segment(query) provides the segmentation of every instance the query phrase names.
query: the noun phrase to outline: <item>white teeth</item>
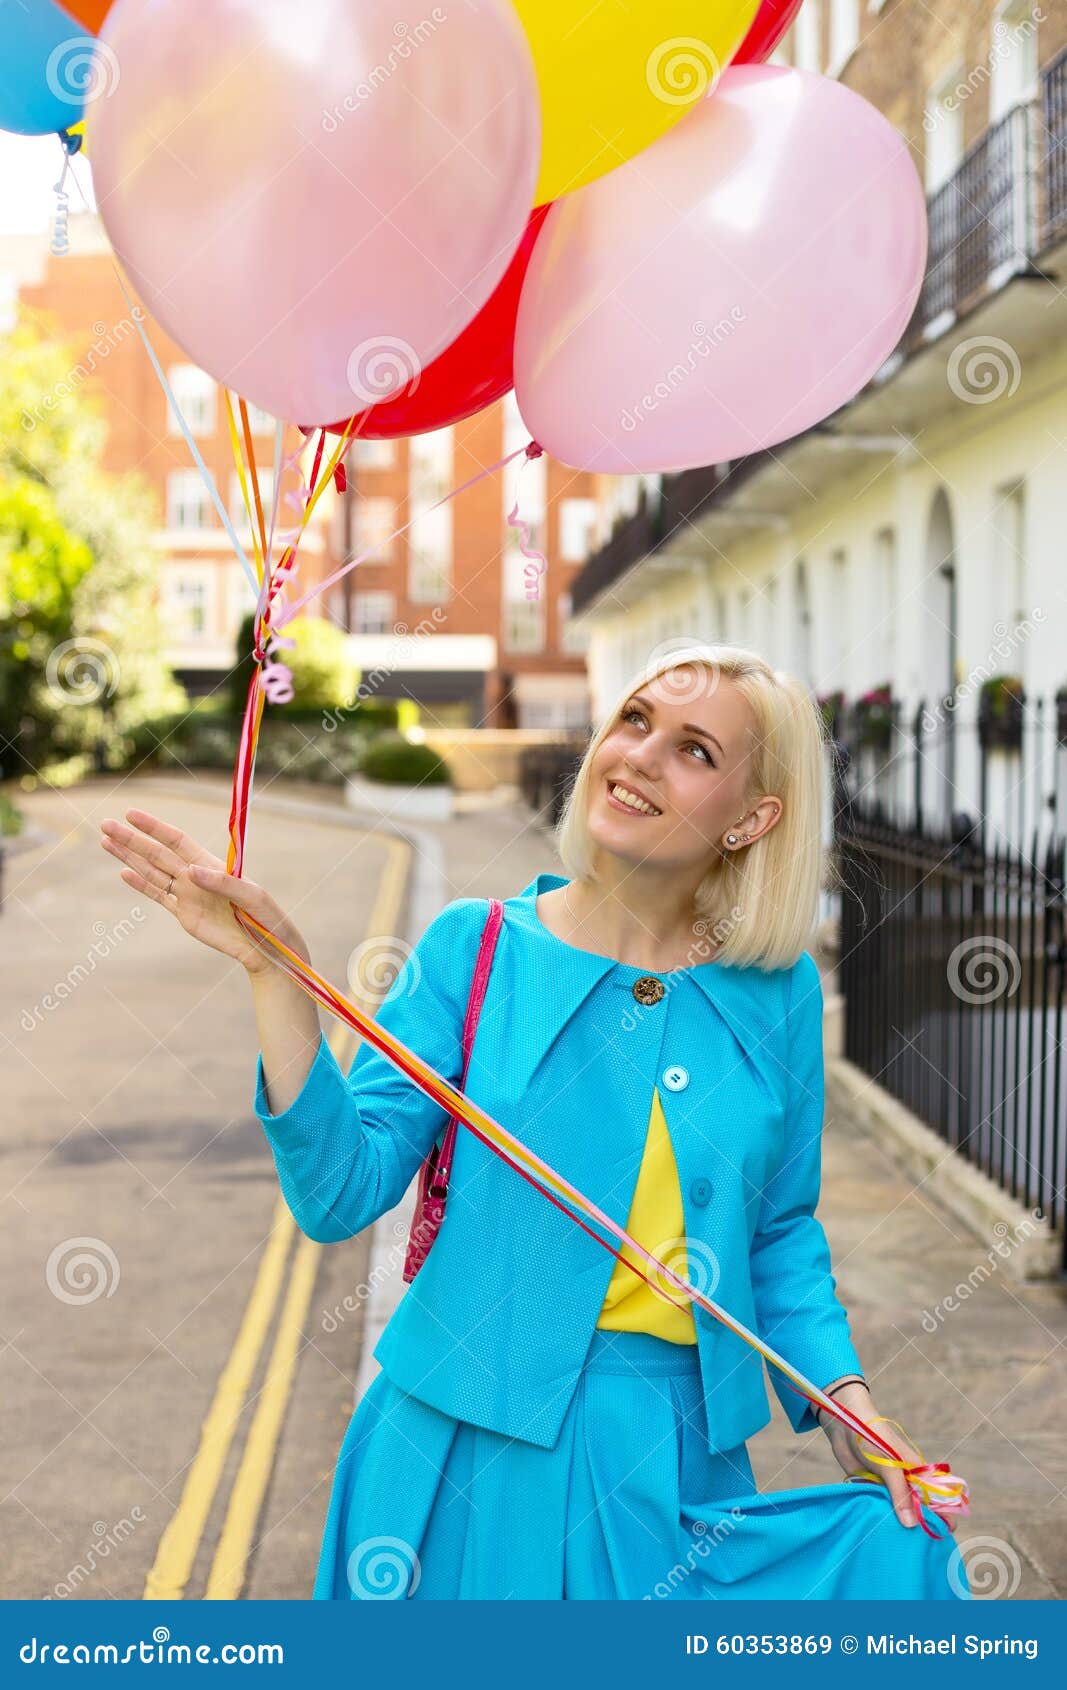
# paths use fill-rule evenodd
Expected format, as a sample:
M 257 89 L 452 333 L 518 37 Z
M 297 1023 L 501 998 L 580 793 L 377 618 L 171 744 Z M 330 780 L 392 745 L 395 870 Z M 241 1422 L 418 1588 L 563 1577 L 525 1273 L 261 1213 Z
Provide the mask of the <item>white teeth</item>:
M 615 785 L 610 788 L 613 797 L 642 813 L 657 815 L 663 813 L 653 806 L 649 805 L 620 785 Z

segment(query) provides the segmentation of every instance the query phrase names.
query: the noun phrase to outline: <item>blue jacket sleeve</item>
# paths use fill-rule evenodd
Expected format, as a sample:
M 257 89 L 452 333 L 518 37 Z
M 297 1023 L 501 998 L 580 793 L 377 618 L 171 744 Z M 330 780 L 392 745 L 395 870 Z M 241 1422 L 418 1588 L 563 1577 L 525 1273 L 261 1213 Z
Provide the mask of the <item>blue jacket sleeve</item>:
M 824 1109 L 823 995 L 817 965 L 806 950 L 792 972 L 787 1027 L 788 1060 L 786 1126 L 782 1164 L 764 1190 L 751 1249 L 751 1279 L 759 1335 L 820 1389 L 842 1375 L 863 1370 L 852 1343 L 847 1314 L 837 1297 L 827 1238 L 815 1212 L 821 1185 L 821 1139 Z M 798 1433 L 818 1428 L 814 1409 L 774 1364 L 766 1363 L 774 1388 L 791 1424 Z
M 432 1100 L 367 1040 L 362 1038 L 346 1077 L 322 1032 L 316 1057 L 301 1090 L 288 1109 L 272 1115 L 267 1099 L 261 1051 L 257 1057 L 254 1109 L 270 1144 L 283 1196 L 301 1231 L 318 1242 L 337 1242 L 358 1233 L 399 1202 L 449 1117 L 447 1111 Z M 473 925 L 477 901 L 468 899 L 451 902 L 427 927 L 382 1000 L 375 1019 L 458 1089 L 462 1072 L 462 1031 L 480 928 Z

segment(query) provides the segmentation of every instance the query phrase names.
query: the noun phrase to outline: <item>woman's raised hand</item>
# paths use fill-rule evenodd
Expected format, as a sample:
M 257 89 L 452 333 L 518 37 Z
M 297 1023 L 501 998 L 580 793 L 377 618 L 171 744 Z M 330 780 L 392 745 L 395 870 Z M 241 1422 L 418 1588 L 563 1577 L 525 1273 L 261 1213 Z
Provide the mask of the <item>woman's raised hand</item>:
M 120 878 L 170 911 L 192 937 L 237 961 L 253 976 L 274 971 L 268 944 L 257 945 L 235 918 L 231 903 L 250 913 L 309 964 L 310 955 L 301 935 L 268 893 L 255 882 L 227 874 L 224 862 L 175 825 L 137 808 L 125 812 L 126 824 L 107 817 L 101 822 L 101 846 L 124 863 Z

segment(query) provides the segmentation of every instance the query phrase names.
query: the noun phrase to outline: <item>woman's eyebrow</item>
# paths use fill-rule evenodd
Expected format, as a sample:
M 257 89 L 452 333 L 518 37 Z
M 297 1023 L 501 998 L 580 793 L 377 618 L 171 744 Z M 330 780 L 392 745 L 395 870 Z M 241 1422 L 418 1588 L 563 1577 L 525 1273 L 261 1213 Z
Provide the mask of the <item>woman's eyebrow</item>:
M 696 733 L 700 736 L 710 740 L 718 747 L 722 756 L 726 758 L 727 752 L 717 737 L 697 724 L 683 723 L 682 726 L 684 730 Z M 654 714 L 655 708 L 654 704 L 651 700 L 640 695 L 637 695 L 627 702 L 631 704 L 639 704 L 649 710 L 650 714 Z

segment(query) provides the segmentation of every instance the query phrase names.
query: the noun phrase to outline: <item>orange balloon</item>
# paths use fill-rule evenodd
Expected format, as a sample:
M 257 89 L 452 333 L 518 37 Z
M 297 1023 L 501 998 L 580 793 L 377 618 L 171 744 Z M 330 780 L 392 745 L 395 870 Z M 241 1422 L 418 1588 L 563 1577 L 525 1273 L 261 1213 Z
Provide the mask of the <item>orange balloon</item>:
M 111 8 L 113 0 L 62 0 L 63 8 L 85 29 L 98 34 Z

